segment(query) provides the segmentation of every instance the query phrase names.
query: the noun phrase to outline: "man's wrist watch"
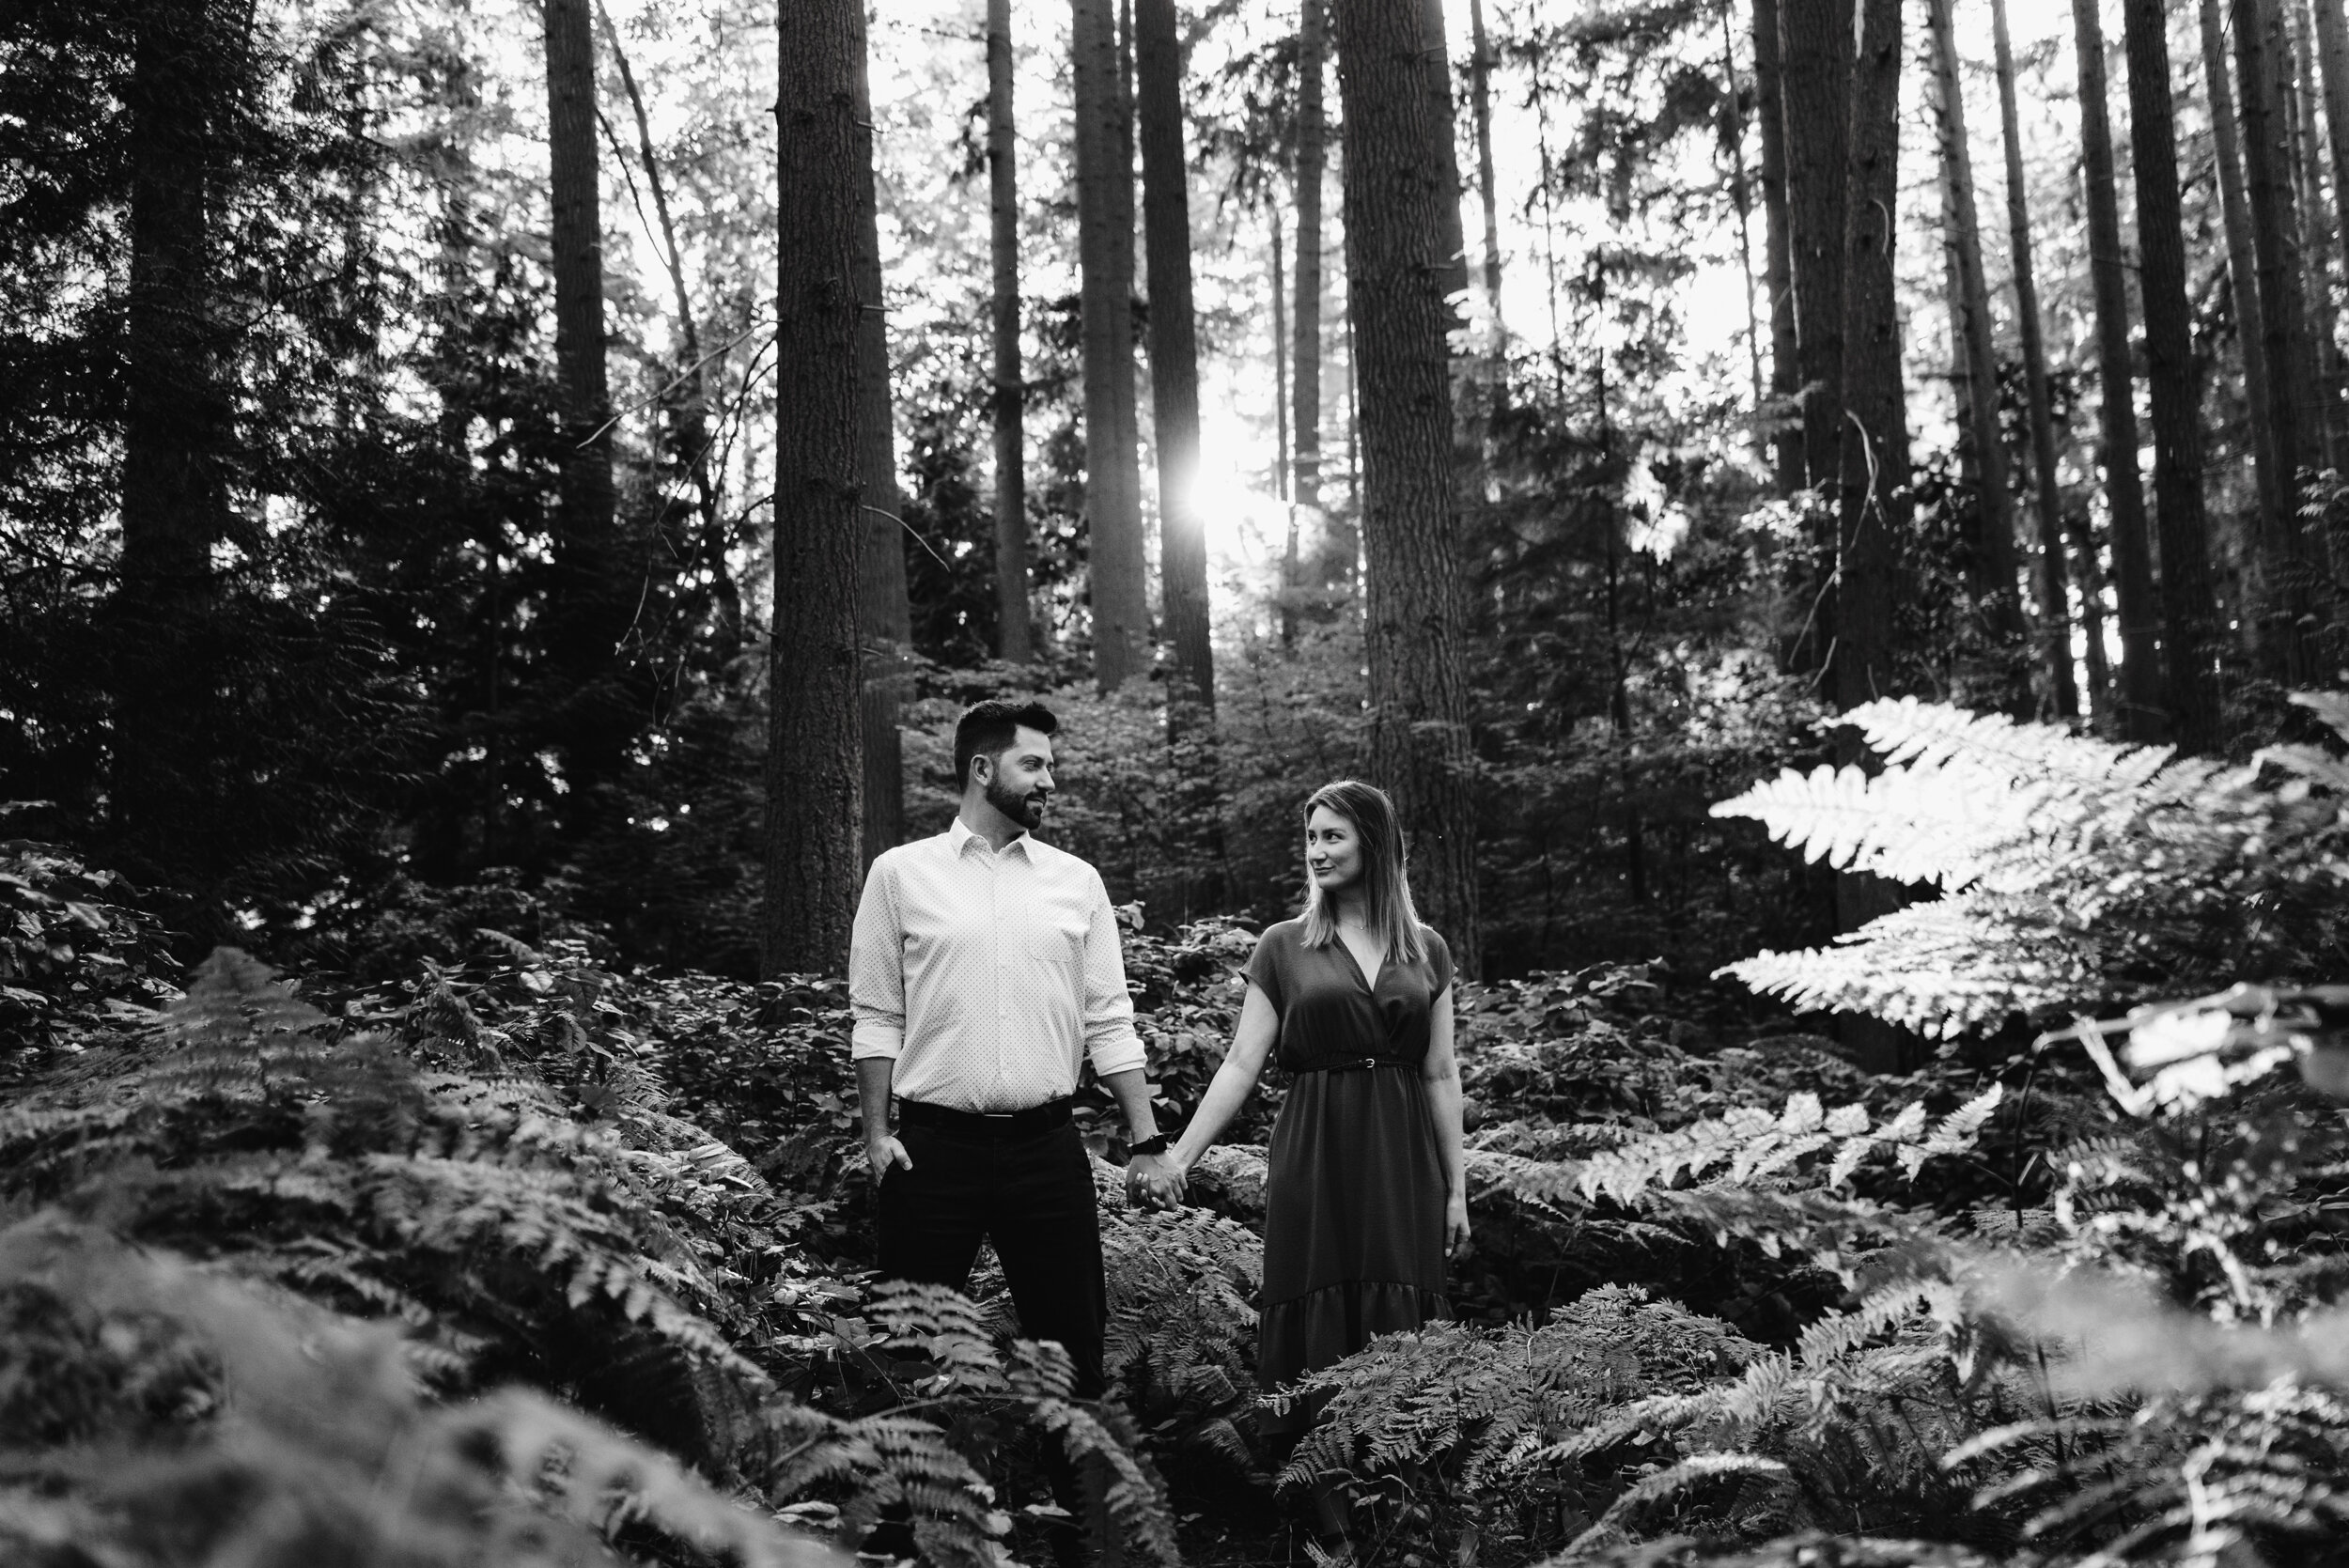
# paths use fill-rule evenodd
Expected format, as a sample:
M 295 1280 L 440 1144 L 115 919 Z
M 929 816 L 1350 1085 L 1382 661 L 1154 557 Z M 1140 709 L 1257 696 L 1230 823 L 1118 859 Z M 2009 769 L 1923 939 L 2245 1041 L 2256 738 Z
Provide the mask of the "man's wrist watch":
M 1163 1155 L 1171 1147 L 1173 1140 L 1168 1134 L 1161 1132 L 1151 1137 L 1130 1144 L 1129 1157 L 1148 1157 Z

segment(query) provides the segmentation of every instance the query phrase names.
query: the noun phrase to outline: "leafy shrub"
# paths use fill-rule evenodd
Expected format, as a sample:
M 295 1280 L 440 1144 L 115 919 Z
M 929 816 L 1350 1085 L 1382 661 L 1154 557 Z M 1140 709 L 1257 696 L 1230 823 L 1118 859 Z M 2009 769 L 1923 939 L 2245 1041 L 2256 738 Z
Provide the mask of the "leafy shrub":
M 157 920 L 119 901 L 129 891 L 115 874 L 88 868 L 62 848 L 23 840 L 0 841 L 0 1080 L 38 1066 L 38 1054 L 75 1037 L 106 1036 L 144 1022 L 173 989 L 165 937 Z

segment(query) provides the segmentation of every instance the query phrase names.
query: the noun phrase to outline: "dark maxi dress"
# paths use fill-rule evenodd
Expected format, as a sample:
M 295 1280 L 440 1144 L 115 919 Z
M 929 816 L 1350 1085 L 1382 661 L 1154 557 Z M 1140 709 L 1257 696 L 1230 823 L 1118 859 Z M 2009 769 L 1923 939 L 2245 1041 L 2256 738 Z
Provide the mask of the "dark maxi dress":
M 1453 981 L 1452 958 L 1441 938 L 1423 927 L 1428 955 L 1418 964 L 1387 961 L 1372 986 L 1341 940 L 1317 949 L 1304 945 L 1302 921 L 1287 921 L 1266 929 L 1245 971 L 1280 1015 L 1275 1061 L 1293 1077 L 1268 1150 L 1259 1375 L 1269 1391 L 1359 1350 L 1377 1334 L 1412 1329 L 1447 1315 L 1443 1230 L 1446 1188 L 1436 1131 L 1420 1069 L 1429 1047 L 1432 1006 Z M 1260 1430 L 1277 1447 L 1294 1441 L 1310 1423 L 1312 1411 L 1301 1402 L 1283 1415 L 1263 1412 Z

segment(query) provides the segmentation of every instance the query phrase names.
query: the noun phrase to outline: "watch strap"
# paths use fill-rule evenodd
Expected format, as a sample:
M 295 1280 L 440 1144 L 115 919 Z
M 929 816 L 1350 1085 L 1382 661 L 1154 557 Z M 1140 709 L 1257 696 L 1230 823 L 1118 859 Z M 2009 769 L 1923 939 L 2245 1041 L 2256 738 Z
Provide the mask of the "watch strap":
M 1133 1143 L 1129 1145 L 1129 1157 L 1143 1157 L 1162 1155 L 1171 1147 L 1173 1140 L 1168 1134 L 1161 1132 L 1151 1137 Z

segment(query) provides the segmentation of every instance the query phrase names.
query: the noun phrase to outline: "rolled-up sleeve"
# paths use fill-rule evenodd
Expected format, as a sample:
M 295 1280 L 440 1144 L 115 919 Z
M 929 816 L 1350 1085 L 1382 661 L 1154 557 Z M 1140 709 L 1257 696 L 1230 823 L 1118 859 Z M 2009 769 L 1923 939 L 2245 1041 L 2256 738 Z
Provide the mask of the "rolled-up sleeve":
M 868 873 L 853 926 L 849 962 L 849 993 L 853 1020 L 851 1059 L 898 1058 L 903 1048 L 905 1030 L 905 988 L 902 954 L 903 929 L 896 880 L 889 855 L 875 860 Z
M 1145 1067 L 1145 1053 L 1134 1025 L 1132 1001 L 1126 985 L 1117 920 L 1098 874 L 1092 872 L 1091 910 L 1084 944 L 1083 1032 L 1085 1048 L 1098 1077 Z

